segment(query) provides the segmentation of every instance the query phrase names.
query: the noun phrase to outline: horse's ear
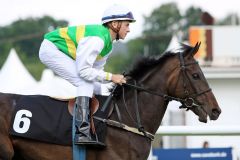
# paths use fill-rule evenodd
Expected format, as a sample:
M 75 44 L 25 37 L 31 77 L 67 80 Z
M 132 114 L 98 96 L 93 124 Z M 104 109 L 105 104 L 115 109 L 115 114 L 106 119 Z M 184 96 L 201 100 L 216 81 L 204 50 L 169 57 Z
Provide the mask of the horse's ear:
M 192 56 L 194 56 L 197 52 L 198 51 L 201 44 L 201 42 L 197 42 L 194 47 L 192 51 L 191 52 Z

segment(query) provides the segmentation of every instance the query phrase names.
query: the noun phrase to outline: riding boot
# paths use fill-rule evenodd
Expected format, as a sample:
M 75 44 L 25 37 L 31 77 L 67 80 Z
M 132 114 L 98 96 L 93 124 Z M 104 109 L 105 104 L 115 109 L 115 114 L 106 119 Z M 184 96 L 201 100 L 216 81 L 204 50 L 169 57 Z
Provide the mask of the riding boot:
M 97 146 L 102 145 L 102 144 L 92 138 L 92 135 L 90 129 L 90 117 L 89 100 L 91 98 L 87 97 L 77 97 L 75 107 L 76 107 L 75 114 L 75 121 L 76 131 L 74 140 L 75 140 L 74 144 L 80 144 Z

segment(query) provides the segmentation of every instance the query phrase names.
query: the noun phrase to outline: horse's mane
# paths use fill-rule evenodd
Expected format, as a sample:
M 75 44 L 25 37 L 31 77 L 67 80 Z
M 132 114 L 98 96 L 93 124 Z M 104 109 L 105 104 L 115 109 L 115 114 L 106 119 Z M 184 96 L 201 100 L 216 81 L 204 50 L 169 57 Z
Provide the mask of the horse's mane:
M 155 66 L 159 64 L 163 64 L 168 58 L 173 56 L 180 52 L 169 51 L 166 51 L 168 52 L 164 52 L 161 56 L 155 57 L 157 56 L 151 57 L 141 57 L 136 60 L 132 68 L 128 73 L 127 75 L 136 80 L 140 78 L 143 74 L 147 72 L 151 69 L 155 67 Z M 179 49 L 177 50 L 181 50 L 181 52 L 186 52 L 194 48 L 192 47 L 181 43 L 181 45 Z

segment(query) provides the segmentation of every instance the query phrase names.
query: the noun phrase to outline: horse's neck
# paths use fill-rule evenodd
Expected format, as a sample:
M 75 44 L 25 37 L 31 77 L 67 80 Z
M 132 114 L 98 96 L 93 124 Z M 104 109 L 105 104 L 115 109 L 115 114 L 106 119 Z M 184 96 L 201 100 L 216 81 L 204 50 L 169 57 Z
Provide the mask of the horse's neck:
M 145 114 L 142 115 L 146 124 L 149 128 L 149 131 L 155 133 L 161 123 L 167 107 L 168 102 L 165 101 L 163 97 L 155 95 L 152 95 L 148 93 L 144 93 L 140 99 L 143 101 L 141 104 L 147 104 L 147 106 L 142 105 L 141 107 L 143 112 L 143 114 L 146 110 L 148 113 L 146 117 Z M 143 85 L 145 86 L 150 90 L 160 94 L 167 94 L 167 84 L 169 72 L 168 74 L 168 70 L 164 65 L 163 66 L 153 69 L 152 73 L 148 75 L 144 78 Z
M 138 92 L 138 98 L 139 110 L 142 123 L 142 124 L 146 130 L 150 132 L 155 133 L 159 126 L 162 120 L 166 110 L 168 102 L 164 101 L 163 97 L 155 95 L 153 95 L 144 91 L 140 91 L 142 92 Z M 139 83 L 145 88 L 154 92 L 161 94 L 167 94 L 167 83 L 170 70 L 168 66 L 163 64 L 164 65 L 158 66 L 160 67 L 157 66 L 150 71 L 141 78 L 138 82 Z M 134 106 L 134 98 L 129 98 L 131 106 L 132 113 L 136 112 L 135 111 Z M 128 96 L 130 97 L 134 97 L 134 96 L 133 92 L 130 92 Z
M 173 57 L 168 59 L 166 60 L 168 61 L 163 62 L 154 68 L 146 74 L 139 80 L 141 84 L 142 84 L 150 90 L 152 90 L 155 92 L 159 92 L 163 94 L 168 94 L 170 86 L 170 83 L 169 83 L 173 76 L 173 72 L 178 64 L 178 59 Z

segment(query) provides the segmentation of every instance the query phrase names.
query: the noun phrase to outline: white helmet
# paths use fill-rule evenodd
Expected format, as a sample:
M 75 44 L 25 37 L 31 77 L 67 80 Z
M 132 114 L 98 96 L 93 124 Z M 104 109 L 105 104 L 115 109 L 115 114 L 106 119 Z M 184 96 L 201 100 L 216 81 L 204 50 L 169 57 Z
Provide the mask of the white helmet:
M 102 24 L 116 20 L 128 20 L 132 22 L 135 22 L 136 21 L 133 16 L 132 12 L 127 8 L 123 6 L 119 5 L 118 5 L 114 4 L 116 5 L 111 6 L 105 10 L 102 18 Z

